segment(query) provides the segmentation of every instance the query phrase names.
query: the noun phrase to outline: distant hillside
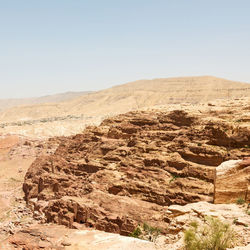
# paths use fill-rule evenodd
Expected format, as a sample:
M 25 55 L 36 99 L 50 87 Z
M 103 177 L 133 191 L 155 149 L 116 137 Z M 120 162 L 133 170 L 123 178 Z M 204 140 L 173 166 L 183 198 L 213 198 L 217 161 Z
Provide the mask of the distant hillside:
M 199 77 L 189 77 L 173 78 L 146 80 L 141 80 L 117 86 L 104 90 L 87 94 L 61 103 L 54 103 L 14 107 L 0 113 L 0 121 L 10 121 L 36 119 L 51 117 L 58 117 L 70 115 L 88 115 L 92 116 L 101 115 L 111 115 L 119 113 L 123 113 L 132 110 L 159 105 L 182 103 L 197 103 L 209 101 L 216 99 L 227 99 L 245 97 L 250 97 L 250 84 L 246 83 L 236 82 L 210 76 L 203 76 Z
M 40 97 L 28 98 L 7 99 L 0 99 L 0 111 L 2 111 L 5 109 L 16 106 L 23 105 L 41 104 L 46 103 L 55 103 L 59 102 L 68 101 L 77 97 L 87 94 L 92 93 L 90 92 L 65 92 L 67 93 L 62 93 L 53 95 L 49 95 Z

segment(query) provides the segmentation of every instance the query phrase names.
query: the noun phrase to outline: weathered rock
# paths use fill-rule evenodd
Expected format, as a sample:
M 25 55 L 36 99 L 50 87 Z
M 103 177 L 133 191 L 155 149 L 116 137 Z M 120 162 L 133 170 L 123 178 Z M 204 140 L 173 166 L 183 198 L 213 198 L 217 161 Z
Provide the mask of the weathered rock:
M 113 250 L 119 249 L 148 250 L 165 249 L 160 247 L 156 247 L 154 243 L 130 237 L 126 237 L 115 234 L 107 233 L 95 230 L 79 230 L 69 229 L 65 227 L 56 225 L 33 225 L 28 228 L 24 229 L 0 243 L 0 250 L 12 250 L 16 249 L 20 250 L 53 249 L 60 250 L 65 249 L 100 250 L 104 250 L 108 249 Z
M 231 203 L 237 202 L 238 199 L 242 199 L 242 202 L 250 202 L 250 195 L 249 191 L 250 183 L 250 158 L 248 158 L 243 161 L 239 160 L 233 160 L 224 162 L 216 168 L 215 176 L 214 193 L 214 203 Z
M 165 212 L 168 205 L 175 204 L 183 205 L 191 202 L 204 201 L 213 201 L 213 183 L 215 166 L 232 157 L 240 160 L 247 153 L 247 149 L 238 148 L 236 143 L 232 152 L 230 147 L 216 145 L 217 137 L 212 146 L 210 142 L 213 138 L 211 131 L 215 126 L 209 121 L 201 119 L 198 115 L 194 116 L 184 111 L 176 111 L 169 112 L 157 111 L 152 112 L 148 111 L 132 112 L 105 120 L 99 127 L 89 127 L 81 134 L 64 139 L 53 155 L 36 158 L 26 175 L 23 187 L 26 201 L 36 210 L 45 214 L 47 222 L 53 222 L 71 227 L 76 222 L 102 230 L 127 235 L 140 223 L 146 222 L 164 229 L 168 220 Z M 35 204 L 44 201 L 42 206 Z M 250 138 L 250 132 L 245 137 Z M 232 155 L 227 155 L 229 150 Z M 217 126 L 222 126 L 218 122 Z
M 33 225 L 21 230 L 8 238 L 4 242 L 0 242 L 0 249 L 38 249 L 43 246 L 46 249 L 83 249 L 104 250 L 108 249 L 113 250 L 120 249 L 154 249 L 163 250 L 170 249 L 177 250 L 184 249 L 184 242 L 183 237 L 185 229 L 189 228 L 190 222 L 196 221 L 199 225 L 203 225 L 205 216 L 212 216 L 219 219 L 225 223 L 230 224 L 236 235 L 237 240 L 236 245 L 246 247 L 237 247 L 234 249 L 248 249 L 247 247 L 250 243 L 250 233 L 248 226 L 250 223 L 250 216 L 246 212 L 246 207 L 239 206 L 235 204 L 213 204 L 205 202 L 186 204 L 185 206 L 176 205 L 172 205 L 164 212 L 172 216 L 170 220 L 166 222 L 167 226 L 166 228 L 167 234 L 158 236 L 153 243 L 129 237 L 126 237 L 115 234 L 102 232 L 89 228 L 85 228 L 70 229 L 63 226 L 49 224 L 39 225 Z M 140 210 L 138 216 L 144 211 Z M 117 207 L 118 211 L 122 207 Z M 236 218 L 239 223 L 236 223 Z

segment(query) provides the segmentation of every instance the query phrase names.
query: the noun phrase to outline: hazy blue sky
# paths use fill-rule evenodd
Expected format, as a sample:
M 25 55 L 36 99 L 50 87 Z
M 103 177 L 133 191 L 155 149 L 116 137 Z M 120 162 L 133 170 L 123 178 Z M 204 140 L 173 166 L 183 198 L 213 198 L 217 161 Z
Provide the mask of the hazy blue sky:
M 224 77 L 230 79 L 250 82 L 250 0 L 244 0 L 0 0 L 0 98 L 14 97 L 35 96 L 67 91 L 94 90 L 101 89 L 133 80 L 177 76 L 202 75 L 212 75 Z

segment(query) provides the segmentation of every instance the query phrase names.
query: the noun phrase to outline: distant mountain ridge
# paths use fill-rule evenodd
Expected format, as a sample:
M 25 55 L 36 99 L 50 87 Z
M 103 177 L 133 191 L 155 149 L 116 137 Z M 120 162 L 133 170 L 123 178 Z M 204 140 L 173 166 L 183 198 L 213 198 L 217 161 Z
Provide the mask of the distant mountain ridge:
M 35 119 L 72 115 L 83 115 L 98 116 L 112 115 L 153 106 L 158 105 L 163 105 L 183 103 L 195 103 L 205 102 L 217 99 L 226 99 L 246 97 L 250 97 L 250 84 L 246 83 L 231 81 L 225 79 L 208 76 L 202 76 L 198 77 L 165 78 L 149 80 L 141 80 L 120 85 L 107 89 L 91 93 L 85 94 L 63 102 L 49 103 L 13 107 L 0 113 L 0 121 L 11 121 Z
M 23 98 L 16 98 L 0 99 L 0 111 L 5 109 L 10 108 L 15 106 L 24 105 L 40 104 L 47 103 L 55 103 L 59 102 L 68 101 L 74 98 L 87 94 L 91 93 L 91 91 L 86 91 L 76 92 L 70 91 L 68 92 L 51 95 L 48 95 L 39 97 Z

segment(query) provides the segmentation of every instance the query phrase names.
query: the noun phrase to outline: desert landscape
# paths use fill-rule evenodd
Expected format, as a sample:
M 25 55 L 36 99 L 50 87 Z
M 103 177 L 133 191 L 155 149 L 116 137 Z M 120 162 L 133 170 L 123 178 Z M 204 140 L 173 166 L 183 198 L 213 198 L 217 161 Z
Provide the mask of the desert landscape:
M 250 83 L 236 82 L 210 76 L 195 77 L 165 78 L 149 80 L 139 80 L 99 91 L 61 94 L 47 97 L 16 100 L 0 100 L 0 249 L 155 249 L 208 249 L 199 247 L 186 248 L 187 236 L 192 227 L 220 223 L 230 225 L 233 235 L 230 249 L 250 249 L 250 243 L 250 94 Z
M 0 250 L 250 250 L 250 73 L 249 69 L 250 47 L 250 1 L 211 0 L 207 1 L 188 0 L 128 0 L 124 1 L 78 0 L 65 1 L 59 0 L 30 1 L 7 0 L 0 3 L 0 216 Z
M 150 108 L 154 106 L 162 106 L 167 105 L 174 108 L 186 103 L 193 105 L 205 103 L 216 99 L 227 100 L 238 98 L 249 97 L 250 93 L 250 88 L 248 83 L 236 82 L 210 76 L 203 76 L 199 77 L 187 77 L 145 80 L 136 81 L 120 85 L 107 89 L 91 93 L 87 92 L 80 96 L 72 99 L 72 96 L 67 94 L 50 96 L 49 102 L 32 105 L 27 105 L 30 99 L 22 101 L 27 104 L 2 109 L 0 113 L 0 133 L 17 133 L 26 136 L 33 136 L 34 134 L 41 137 L 60 136 L 65 136 L 77 133 L 82 132 L 86 125 L 94 125 L 99 124 L 104 119 L 118 114 L 125 113 L 130 111 Z M 59 96 L 64 96 L 64 101 L 57 102 Z M 42 98 L 37 98 L 40 103 Z M 9 103 L 6 100 L 2 103 Z

